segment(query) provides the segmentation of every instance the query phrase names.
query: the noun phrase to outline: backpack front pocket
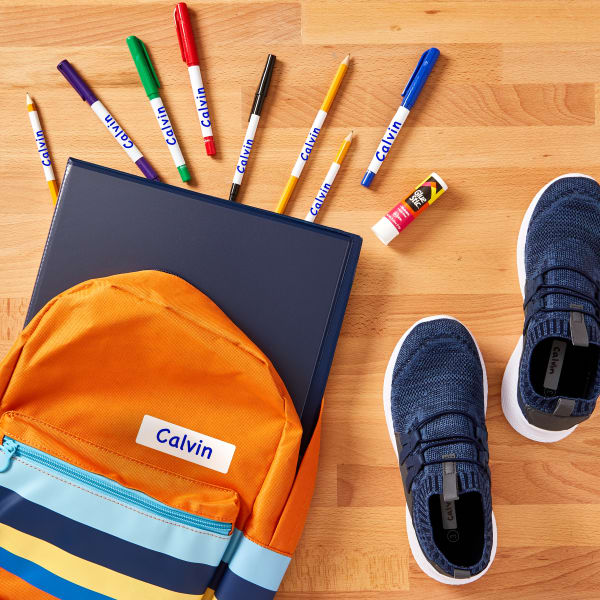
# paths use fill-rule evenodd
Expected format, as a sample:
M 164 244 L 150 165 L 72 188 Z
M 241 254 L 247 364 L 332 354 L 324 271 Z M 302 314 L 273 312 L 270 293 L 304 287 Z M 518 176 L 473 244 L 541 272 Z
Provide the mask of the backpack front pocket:
M 141 492 L 124 487 L 108 478 L 91 473 L 5 436 L 0 451 L 0 566 L 57 598 L 79 600 L 104 598 L 158 600 L 201 599 L 231 539 L 234 517 L 231 522 L 222 522 L 172 508 Z M 225 494 L 224 502 L 228 503 L 230 494 Z

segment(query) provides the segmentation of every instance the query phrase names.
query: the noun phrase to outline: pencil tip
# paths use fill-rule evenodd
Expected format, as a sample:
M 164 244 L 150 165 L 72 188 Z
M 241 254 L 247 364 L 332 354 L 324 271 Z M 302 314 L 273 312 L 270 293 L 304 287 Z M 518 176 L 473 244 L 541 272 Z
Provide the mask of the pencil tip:
M 349 134 L 346 136 L 345 140 L 349 142 L 352 141 L 353 137 L 353 130 L 351 130 Z
M 343 64 L 348 65 L 349 65 L 350 55 L 349 53 L 344 59 L 342 62 Z
M 32 103 L 31 98 L 28 92 L 26 95 L 26 100 L 27 104 L 31 104 Z

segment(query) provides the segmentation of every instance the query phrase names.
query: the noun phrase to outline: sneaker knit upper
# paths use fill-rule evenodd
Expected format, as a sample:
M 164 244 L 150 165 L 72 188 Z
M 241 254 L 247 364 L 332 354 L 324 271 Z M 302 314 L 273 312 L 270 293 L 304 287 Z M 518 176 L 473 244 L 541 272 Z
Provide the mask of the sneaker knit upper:
M 525 248 L 525 274 L 528 282 L 541 275 L 548 269 L 553 268 L 542 276 L 544 284 L 555 286 L 569 286 L 585 297 L 580 298 L 562 292 L 557 288 L 542 290 L 552 292 L 541 299 L 541 291 L 533 296 L 534 305 L 530 309 L 532 316 L 528 323 L 525 333 L 519 380 L 519 401 L 544 412 L 552 413 L 556 408 L 558 397 L 544 397 L 535 392 L 531 382 L 530 365 L 532 352 L 538 343 L 547 338 L 557 338 L 570 339 L 570 305 L 574 303 L 593 313 L 596 307 L 584 298 L 595 296 L 596 286 L 589 280 L 598 281 L 600 273 L 600 186 L 594 180 L 584 177 L 565 177 L 553 182 L 539 199 L 534 210 L 528 227 Z M 600 371 L 588 397 L 577 399 L 572 416 L 589 415 L 594 409 L 597 397 L 600 393 Z M 597 318 L 584 314 L 590 344 L 600 344 L 600 338 Z M 579 273 L 559 267 L 566 266 L 577 269 L 586 274 L 589 279 Z
M 479 426 L 485 429 L 484 376 L 477 348 L 468 330 L 457 320 L 442 318 L 417 324 L 401 346 L 393 372 L 391 403 L 392 418 L 395 432 L 403 435 L 412 430 L 417 423 L 439 412 L 449 411 L 421 428 L 423 440 L 461 435 L 473 436 L 474 424 L 468 417 L 451 412 L 463 410 L 472 414 Z M 483 570 L 489 562 L 492 545 L 491 498 L 489 470 L 468 460 L 477 461 L 478 451 L 474 443 L 450 443 L 426 450 L 423 454 L 426 461 L 443 460 L 443 456 L 452 453 L 456 455 L 456 468 L 460 493 L 471 491 L 479 492 L 482 498 L 485 523 L 485 538 L 483 554 L 480 561 L 473 565 L 452 565 L 435 545 L 429 512 L 429 497 L 435 494 L 442 494 L 442 463 L 427 465 L 417 475 L 411 484 L 413 522 L 419 543 L 427 558 L 451 576 L 454 569 L 468 567 L 473 575 Z

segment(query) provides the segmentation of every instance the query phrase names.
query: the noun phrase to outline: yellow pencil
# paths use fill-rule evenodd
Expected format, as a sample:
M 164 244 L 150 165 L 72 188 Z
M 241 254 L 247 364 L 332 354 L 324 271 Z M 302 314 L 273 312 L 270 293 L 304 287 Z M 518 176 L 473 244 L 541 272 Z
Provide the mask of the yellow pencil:
M 35 105 L 29 94 L 26 94 L 26 104 L 37 147 L 37 151 L 39 155 L 46 179 L 51 195 L 54 206 L 57 202 L 58 188 L 44 134 Z
M 276 211 L 278 213 L 283 213 L 292 194 L 299 178 L 317 139 L 332 103 L 336 95 L 349 66 L 350 55 L 347 55 L 339 66 L 333 81 L 319 110 L 301 150 L 294 167 L 280 198 Z
M 306 221 L 314 222 L 318 213 L 324 202 L 331 188 L 344 159 L 351 145 L 353 134 L 352 130 L 344 139 L 342 144 L 334 160 L 331 165 L 323 182 L 305 218 Z

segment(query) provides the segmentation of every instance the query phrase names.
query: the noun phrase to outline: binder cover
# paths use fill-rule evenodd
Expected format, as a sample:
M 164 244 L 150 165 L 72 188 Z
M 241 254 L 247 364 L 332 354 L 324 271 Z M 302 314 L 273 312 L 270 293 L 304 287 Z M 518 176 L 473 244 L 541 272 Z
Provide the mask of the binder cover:
M 362 242 L 359 236 L 275 213 L 205 195 L 71 158 L 68 163 L 25 323 L 54 296 L 78 283 L 93 278 L 146 269 L 161 270 L 180 276 L 209 296 L 269 357 L 283 380 L 300 416 L 304 430 L 303 450 L 309 440 L 318 419 L 323 394 L 352 284 Z

